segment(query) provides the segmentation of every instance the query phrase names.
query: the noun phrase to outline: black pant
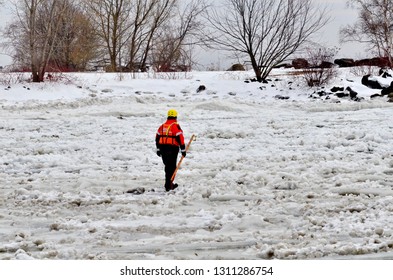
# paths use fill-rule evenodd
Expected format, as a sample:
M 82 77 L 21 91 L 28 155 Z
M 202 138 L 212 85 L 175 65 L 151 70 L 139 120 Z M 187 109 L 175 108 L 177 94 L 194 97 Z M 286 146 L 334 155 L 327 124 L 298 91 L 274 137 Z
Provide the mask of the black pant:
M 165 166 L 165 186 L 166 190 L 170 190 L 171 188 L 171 179 L 177 165 L 177 159 L 179 151 L 179 147 L 178 146 L 170 145 L 161 145 L 160 149 L 163 162 Z

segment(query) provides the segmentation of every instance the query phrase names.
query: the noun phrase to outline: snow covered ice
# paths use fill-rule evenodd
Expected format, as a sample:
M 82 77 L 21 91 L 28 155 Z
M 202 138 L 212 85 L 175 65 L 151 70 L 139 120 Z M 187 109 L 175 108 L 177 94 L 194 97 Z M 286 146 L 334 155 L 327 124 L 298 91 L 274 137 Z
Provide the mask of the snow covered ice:
M 266 85 L 243 82 L 252 76 L 252 72 L 206 72 L 176 73 L 161 77 L 157 74 L 111 74 L 97 73 L 65 75 L 72 83 L 16 84 L 0 90 L 0 259 L 317 259 L 393 258 L 393 197 L 392 104 L 385 98 L 369 98 L 376 92 L 360 84 L 361 77 L 354 77 L 344 71 L 332 85 L 353 87 L 364 99 L 359 102 L 343 99 L 318 100 L 307 98 L 313 90 L 300 85 L 290 90 L 285 71 L 275 70 L 276 79 Z M 162 161 L 155 153 L 154 134 L 171 107 L 179 112 L 178 120 L 188 141 L 192 134 L 197 135 L 176 177 L 179 188 L 174 192 L 164 192 L 164 173 Z M 128 191 L 140 187 L 147 191 L 137 196 Z M 206 91 L 195 92 L 200 85 L 206 85 Z M 290 99 L 276 99 L 277 94 Z

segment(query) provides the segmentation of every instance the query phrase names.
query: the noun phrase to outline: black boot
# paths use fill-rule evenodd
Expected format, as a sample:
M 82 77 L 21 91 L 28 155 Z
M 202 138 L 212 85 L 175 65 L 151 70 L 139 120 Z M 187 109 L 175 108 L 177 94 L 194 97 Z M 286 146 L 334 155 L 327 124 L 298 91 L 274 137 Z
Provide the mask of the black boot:
M 165 185 L 165 189 L 167 192 L 171 190 L 171 186 L 169 186 Z
M 165 189 L 168 193 L 168 191 L 176 189 L 178 186 L 178 184 L 173 184 L 173 183 L 169 186 L 165 185 Z

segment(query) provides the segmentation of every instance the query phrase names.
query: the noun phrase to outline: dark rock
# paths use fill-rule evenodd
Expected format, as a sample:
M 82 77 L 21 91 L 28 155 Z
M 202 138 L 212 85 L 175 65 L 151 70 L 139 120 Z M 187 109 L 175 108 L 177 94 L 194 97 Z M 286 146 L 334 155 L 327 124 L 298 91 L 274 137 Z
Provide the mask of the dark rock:
M 379 71 L 379 75 L 383 77 L 384 78 L 392 77 L 392 75 L 388 73 L 389 72 L 385 69 L 381 68 Z
M 348 97 L 350 95 L 344 92 L 338 92 L 337 91 L 336 96 L 340 98 Z
M 275 98 L 281 100 L 287 100 L 291 97 L 288 96 L 276 95 Z
M 383 96 L 388 95 L 392 93 L 393 93 L 393 82 L 391 82 L 390 86 L 381 90 L 382 97 Z
M 378 97 L 382 97 L 382 95 L 380 94 L 374 94 L 369 97 L 372 99 Z
M 297 58 L 292 61 L 292 66 L 296 69 L 300 69 L 309 68 L 309 62 L 305 59 L 301 58 Z
M 378 81 L 374 81 L 369 79 L 370 75 L 366 75 L 362 77 L 361 83 L 366 86 L 372 89 L 383 89 L 383 88 L 379 83 Z
M 375 66 L 383 68 L 388 67 L 389 67 L 389 59 L 386 57 L 373 57 L 375 58 L 370 58 L 366 59 L 358 60 L 355 62 L 355 66 Z
M 358 93 L 353 90 L 349 87 L 346 88 L 346 89 L 349 93 L 350 98 L 353 99 L 357 98 Z
M 202 85 L 200 85 L 197 90 L 197 94 L 198 93 L 202 91 L 206 90 L 206 86 Z
M 139 195 L 144 193 L 145 192 L 145 188 L 141 187 L 136 187 L 138 188 L 129 189 L 131 190 L 126 191 L 126 193 L 131 194 Z
M 245 69 L 243 65 L 241 64 L 235 64 L 231 66 L 227 71 L 245 71 Z
M 355 61 L 353 59 L 345 58 L 340 58 L 342 59 L 338 59 L 334 60 L 334 63 L 338 65 L 340 67 L 351 67 L 355 66 Z
M 314 91 L 309 97 L 309 98 L 318 99 L 322 99 L 322 97 L 325 97 L 324 99 L 328 99 L 329 98 L 325 98 L 330 96 L 328 95 L 332 94 L 323 90 L 318 90 L 320 91 Z
M 275 68 L 291 68 L 292 66 L 292 64 L 284 63 L 280 64 L 277 65 L 273 67 Z
M 330 62 L 324 61 L 319 65 L 319 68 L 333 68 L 334 64 Z
M 324 91 L 320 91 L 315 93 L 320 96 L 320 97 L 328 95 L 329 94 Z
M 335 86 L 329 90 L 332 92 L 344 91 L 344 87 L 339 87 Z

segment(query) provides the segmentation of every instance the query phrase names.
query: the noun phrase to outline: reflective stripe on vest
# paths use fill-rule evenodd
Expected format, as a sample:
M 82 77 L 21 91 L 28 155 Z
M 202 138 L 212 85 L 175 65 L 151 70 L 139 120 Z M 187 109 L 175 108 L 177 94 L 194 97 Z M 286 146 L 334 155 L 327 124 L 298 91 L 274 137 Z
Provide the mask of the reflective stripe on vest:
M 163 124 L 162 127 L 162 131 L 161 136 L 159 140 L 159 144 L 172 145 L 177 145 L 178 147 L 179 143 L 176 140 L 176 136 L 178 135 L 173 135 L 172 131 L 171 130 L 172 125 L 176 124 L 177 126 L 177 122 L 174 122 L 170 124 Z

